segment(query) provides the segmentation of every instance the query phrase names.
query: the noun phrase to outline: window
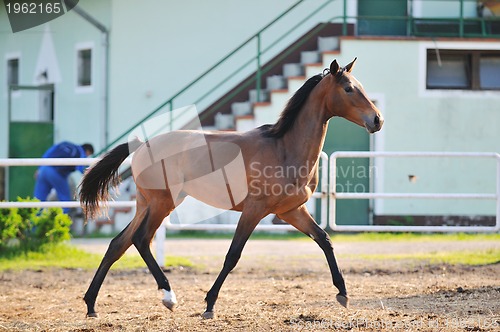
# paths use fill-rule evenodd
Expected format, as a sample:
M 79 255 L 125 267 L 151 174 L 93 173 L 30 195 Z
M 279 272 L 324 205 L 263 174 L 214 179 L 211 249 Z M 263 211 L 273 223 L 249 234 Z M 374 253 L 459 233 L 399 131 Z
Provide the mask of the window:
M 12 58 L 7 60 L 7 85 L 18 85 L 19 83 L 19 58 Z
M 500 89 L 500 54 L 496 55 L 485 55 L 480 57 L 479 61 L 480 67 L 479 65 L 480 87 L 482 89 Z
M 469 51 L 463 50 L 440 50 L 438 51 L 434 50 L 427 50 L 427 66 L 426 89 L 451 89 L 474 90 L 500 90 L 500 51 L 487 51 L 473 50 Z
M 92 73 L 91 69 L 92 57 L 92 49 L 89 48 L 85 49 L 79 49 L 77 52 L 77 87 L 88 87 L 92 85 Z

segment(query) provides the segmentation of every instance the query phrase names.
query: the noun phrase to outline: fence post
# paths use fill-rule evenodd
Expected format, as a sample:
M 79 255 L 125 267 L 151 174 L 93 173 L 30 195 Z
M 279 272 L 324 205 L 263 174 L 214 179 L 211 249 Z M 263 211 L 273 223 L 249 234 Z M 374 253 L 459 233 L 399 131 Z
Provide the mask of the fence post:
M 160 225 L 157 230 L 155 235 L 156 253 L 156 260 L 158 264 L 161 268 L 165 267 L 165 252 L 164 247 L 166 236 L 166 228 L 165 223 L 168 223 L 169 221 L 170 216 L 167 216 Z
M 497 172 L 496 181 L 497 179 L 496 186 L 496 221 L 495 228 L 497 232 L 500 231 L 500 154 L 497 153 L 496 157 L 497 161 Z
M 326 229 L 328 225 L 328 211 L 329 189 L 329 183 L 328 181 L 329 175 L 328 171 L 329 163 L 328 155 L 322 151 L 320 155 L 321 163 L 321 186 L 320 190 L 321 194 L 320 205 L 321 203 L 320 226 L 324 229 Z
M 336 167 L 337 155 L 335 152 L 330 155 L 330 168 L 329 172 L 330 176 L 330 193 L 329 197 L 330 201 L 329 208 L 329 227 L 333 230 L 335 230 L 336 226 L 336 171 Z

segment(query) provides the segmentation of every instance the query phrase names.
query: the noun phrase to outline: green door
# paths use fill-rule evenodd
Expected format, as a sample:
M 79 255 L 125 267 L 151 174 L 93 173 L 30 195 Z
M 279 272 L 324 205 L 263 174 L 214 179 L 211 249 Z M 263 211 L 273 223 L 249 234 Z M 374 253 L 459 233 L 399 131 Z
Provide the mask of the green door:
M 9 128 L 9 158 L 40 158 L 43 154 L 53 143 L 53 123 L 33 122 L 11 122 Z M 24 198 L 28 196 L 33 197 L 34 184 L 35 184 L 34 176 L 37 166 L 20 166 L 16 167 L 9 167 L 8 174 L 8 186 L 9 200 L 15 201 L 18 196 Z
M 342 118 L 336 117 L 330 120 L 327 134 L 323 150 L 330 156 L 331 153 L 338 151 L 370 151 L 370 140 L 369 135 L 366 130 Z M 370 171 L 368 158 L 341 158 L 337 159 L 336 178 L 337 184 L 336 188 L 337 192 L 369 192 L 370 186 Z M 365 225 L 369 224 L 369 201 L 360 199 L 350 200 L 341 199 L 336 201 L 336 223 L 339 225 Z
M 358 21 L 358 35 L 407 35 L 407 23 L 405 19 L 401 19 L 407 16 L 407 0 L 358 0 L 358 15 L 362 17 L 375 16 L 380 18 L 360 18 Z

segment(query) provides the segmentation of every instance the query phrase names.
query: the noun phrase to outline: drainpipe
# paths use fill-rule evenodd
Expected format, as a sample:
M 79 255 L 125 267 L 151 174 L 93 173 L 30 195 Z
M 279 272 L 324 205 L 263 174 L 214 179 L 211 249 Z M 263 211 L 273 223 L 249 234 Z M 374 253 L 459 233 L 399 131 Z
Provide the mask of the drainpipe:
M 101 131 L 102 132 L 101 143 L 103 148 L 108 145 L 109 137 L 109 130 L 108 126 L 109 120 L 109 77 L 108 73 L 109 67 L 109 30 L 105 26 L 75 3 L 71 0 L 66 0 L 66 2 L 71 2 L 73 6 L 72 10 L 77 14 L 96 28 L 102 33 L 102 45 L 104 49 L 104 55 L 102 63 L 103 71 L 102 69 L 103 81 L 103 103 L 102 105 L 103 109 Z

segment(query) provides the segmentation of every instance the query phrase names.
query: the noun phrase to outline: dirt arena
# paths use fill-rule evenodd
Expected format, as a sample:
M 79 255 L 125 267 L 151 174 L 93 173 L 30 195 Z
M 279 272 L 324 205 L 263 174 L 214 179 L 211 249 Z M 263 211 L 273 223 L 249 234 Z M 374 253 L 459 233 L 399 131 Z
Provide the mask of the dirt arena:
M 169 312 L 161 303 L 161 295 L 151 275 L 144 269 L 129 271 L 111 271 L 98 296 L 96 309 L 101 317 L 85 319 L 85 307 L 82 297 L 93 275 L 93 271 L 62 269 L 48 269 L 18 272 L 0 272 L 0 331 L 234 331 L 316 331 L 336 329 L 354 331 L 500 331 L 500 264 L 476 267 L 433 265 L 417 261 L 400 260 L 394 261 L 356 257 L 365 253 L 435 252 L 441 251 L 498 248 L 500 244 L 493 241 L 479 242 L 386 243 L 382 242 L 366 242 L 340 243 L 335 246 L 339 262 L 343 269 L 351 300 L 349 309 L 345 309 L 336 303 L 334 287 L 322 251 L 311 241 L 286 241 L 250 240 L 237 268 L 228 278 L 221 291 L 216 307 L 216 320 L 202 320 L 200 315 L 204 310 L 204 296 L 216 277 L 229 244 L 229 240 L 169 240 L 166 245 L 168 254 L 187 257 L 196 264 L 196 268 L 176 268 L 166 272 L 180 303 L 175 312 Z M 109 240 L 80 241 L 76 245 L 89 251 L 102 252 Z M 128 254 L 138 254 L 131 249 Z

